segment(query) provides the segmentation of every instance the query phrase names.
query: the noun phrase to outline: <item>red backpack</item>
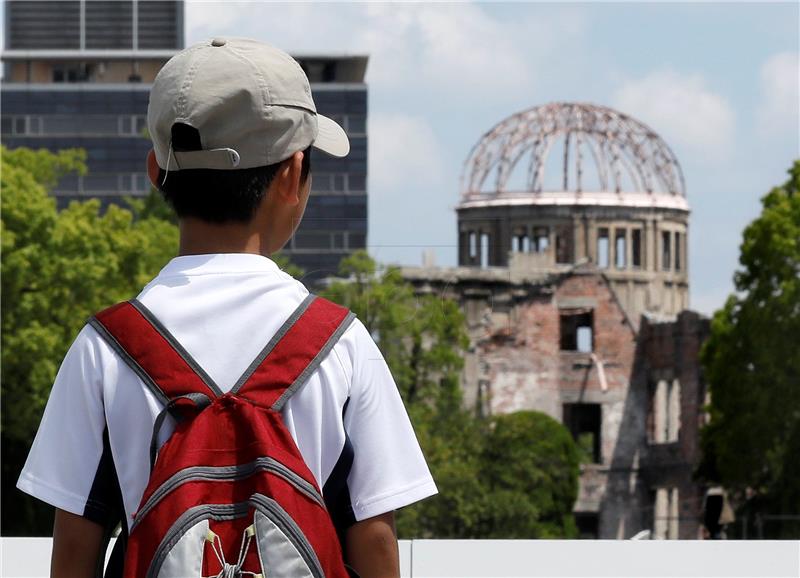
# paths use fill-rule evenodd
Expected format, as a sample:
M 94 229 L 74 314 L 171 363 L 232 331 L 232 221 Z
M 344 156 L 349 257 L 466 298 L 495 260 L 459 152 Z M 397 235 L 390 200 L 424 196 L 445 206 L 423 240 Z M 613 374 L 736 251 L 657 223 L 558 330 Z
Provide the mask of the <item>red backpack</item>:
M 301 388 L 355 317 L 349 310 L 311 293 L 288 319 L 228 393 L 223 392 L 166 329 L 138 300 L 123 302 L 97 314 L 89 322 L 166 406 L 156 419 L 151 444 L 151 474 L 128 537 L 124 561 L 125 578 L 240 577 L 347 578 L 338 536 L 317 484 L 279 414 L 288 399 Z M 174 432 L 162 448 L 158 448 L 158 432 L 167 414 L 179 421 Z

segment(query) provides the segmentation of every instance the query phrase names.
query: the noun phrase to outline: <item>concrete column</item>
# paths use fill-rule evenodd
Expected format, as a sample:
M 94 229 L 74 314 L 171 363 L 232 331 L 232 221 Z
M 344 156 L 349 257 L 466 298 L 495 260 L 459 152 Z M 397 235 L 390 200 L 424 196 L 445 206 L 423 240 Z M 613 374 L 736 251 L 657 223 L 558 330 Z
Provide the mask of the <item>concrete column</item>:
M 667 538 L 671 540 L 677 540 L 679 536 L 679 519 L 680 513 L 679 494 L 677 486 L 670 489 L 669 510 L 669 521 Z
M 655 258 L 657 250 L 656 236 L 657 234 L 656 220 L 652 219 L 647 221 L 645 227 L 643 228 L 644 244 L 642 256 L 643 258 L 643 269 L 649 271 L 656 271 L 657 269 L 656 265 L 657 261 Z
M 656 491 L 656 496 L 654 508 L 653 537 L 656 539 L 666 539 L 668 531 L 669 505 L 669 497 L 667 488 L 658 488 Z
M 667 421 L 666 417 L 668 404 L 668 386 L 666 380 L 659 380 L 656 387 L 654 403 L 654 441 L 657 443 L 663 443 L 667 441 L 666 436 L 666 429 Z
M 681 419 L 680 411 L 681 407 L 680 395 L 681 387 L 678 379 L 674 379 L 670 385 L 668 399 L 668 422 L 667 427 L 669 434 L 667 441 L 672 442 L 678 441 Z
M 633 269 L 632 261 L 633 262 L 632 256 L 633 258 L 632 241 L 633 243 L 632 229 L 629 227 L 626 228 L 625 236 L 626 242 L 625 241 L 626 249 L 626 269 Z
M 587 255 L 587 227 L 586 220 L 577 215 L 573 215 L 573 222 L 574 256 L 576 261 L 586 257 Z M 551 228 L 551 246 L 554 246 L 555 240 L 553 228 Z

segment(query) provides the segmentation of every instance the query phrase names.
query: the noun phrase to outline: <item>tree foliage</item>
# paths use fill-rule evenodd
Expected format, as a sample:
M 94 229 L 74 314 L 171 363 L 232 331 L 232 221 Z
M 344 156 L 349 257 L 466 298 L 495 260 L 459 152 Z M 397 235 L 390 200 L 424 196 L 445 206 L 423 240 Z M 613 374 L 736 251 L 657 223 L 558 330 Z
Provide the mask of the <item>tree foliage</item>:
M 374 336 L 398 385 L 439 490 L 439 495 L 402 510 L 398 515 L 398 533 L 406 538 L 569 537 L 576 533 L 571 510 L 577 493 L 578 453 L 570 434 L 561 424 L 538 412 L 526 412 L 485 420 L 464 409 L 460 381 L 464 353 L 469 344 L 463 313 L 455 301 L 435 295 L 415 295 L 413 287 L 404 281 L 396 268 L 379 269 L 366 252 L 357 252 L 342 262 L 340 272 L 348 280 L 333 284 L 324 295 L 352 309 Z
M 740 267 L 734 278 L 736 291 L 713 317 L 710 337 L 702 350 L 702 359 L 711 393 L 710 422 L 703 432 L 704 459 L 699 473 L 708 480 L 724 484 L 740 499 L 751 498 L 748 508 L 757 513 L 773 515 L 800 515 L 800 412 L 800 161 L 795 161 L 786 184 L 773 188 L 762 200 L 762 214 L 745 229 L 741 246 Z M 777 537 L 797 537 L 800 523 L 788 521 L 771 523 L 766 529 Z
M 102 214 L 99 201 L 72 202 L 64 211 L 56 212 L 55 200 L 47 194 L 60 177 L 70 172 L 85 173 L 85 152 L 78 150 L 63 151 L 56 154 L 44 150 L 32 151 L 24 148 L 9 150 L 2 148 L 2 356 L 3 527 L 5 532 L 26 531 L 47 532 L 32 500 L 16 498 L 15 482 L 37 428 L 60 362 L 77 333 L 91 314 L 109 305 L 132 296 L 177 252 L 177 229 L 173 224 L 158 218 L 134 218 L 131 212 L 112 205 Z
M 484 537 L 523 538 L 571 538 L 577 534 L 572 508 L 578 495 L 580 453 L 569 431 L 560 423 L 542 412 L 523 411 L 494 418 L 484 454 L 485 473 L 489 496 L 488 521 Z

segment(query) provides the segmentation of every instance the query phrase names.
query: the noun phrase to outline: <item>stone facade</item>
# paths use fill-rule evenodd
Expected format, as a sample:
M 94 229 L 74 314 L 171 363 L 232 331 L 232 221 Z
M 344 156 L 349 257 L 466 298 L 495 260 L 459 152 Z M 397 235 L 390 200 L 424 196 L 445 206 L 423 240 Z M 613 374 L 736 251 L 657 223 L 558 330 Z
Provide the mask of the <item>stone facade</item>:
M 698 458 L 698 432 L 703 416 L 704 389 L 697 360 L 699 348 L 708 330 L 708 322 L 695 313 L 684 311 L 676 319 L 659 320 L 643 315 L 635 323 L 628 316 L 607 275 L 592 264 L 582 264 L 560 273 L 545 274 L 535 270 L 521 271 L 511 268 L 403 268 L 403 275 L 421 293 L 433 293 L 458 300 L 466 314 L 471 343 L 462 377 L 466 403 L 482 415 L 532 409 L 546 413 L 570 427 L 583 453 L 579 495 L 574 509 L 582 535 L 603 538 L 629 538 L 642 530 L 651 530 L 660 537 L 698 538 L 703 491 L 692 480 L 692 472 Z M 571 340 L 576 322 L 583 329 Z M 672 395 L 663 388 L 671 383 Z M 657 436 L 656 425 L 663 430 Z

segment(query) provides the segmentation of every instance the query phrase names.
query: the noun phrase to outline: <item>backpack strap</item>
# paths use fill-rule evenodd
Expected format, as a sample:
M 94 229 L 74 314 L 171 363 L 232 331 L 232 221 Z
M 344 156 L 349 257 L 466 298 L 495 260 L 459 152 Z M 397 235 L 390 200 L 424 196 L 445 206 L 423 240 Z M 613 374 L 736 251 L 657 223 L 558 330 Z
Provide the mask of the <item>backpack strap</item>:
M 186 397 L 192 394 L 201 394 L 212 400 L 222 394 L 218 386 L 152 314 L 136 299 L 114 305 L 90 318 L 89 323 L 122 358 L 160 401 L 166 405 L 173 399 Z
M 291 396 L 300 389 L 330 351 L 355 318 L 355 314 L 346 308 L 314 294 L 310 293 L 281 327 L 233 387 L 231 392 L 279 412 Z

